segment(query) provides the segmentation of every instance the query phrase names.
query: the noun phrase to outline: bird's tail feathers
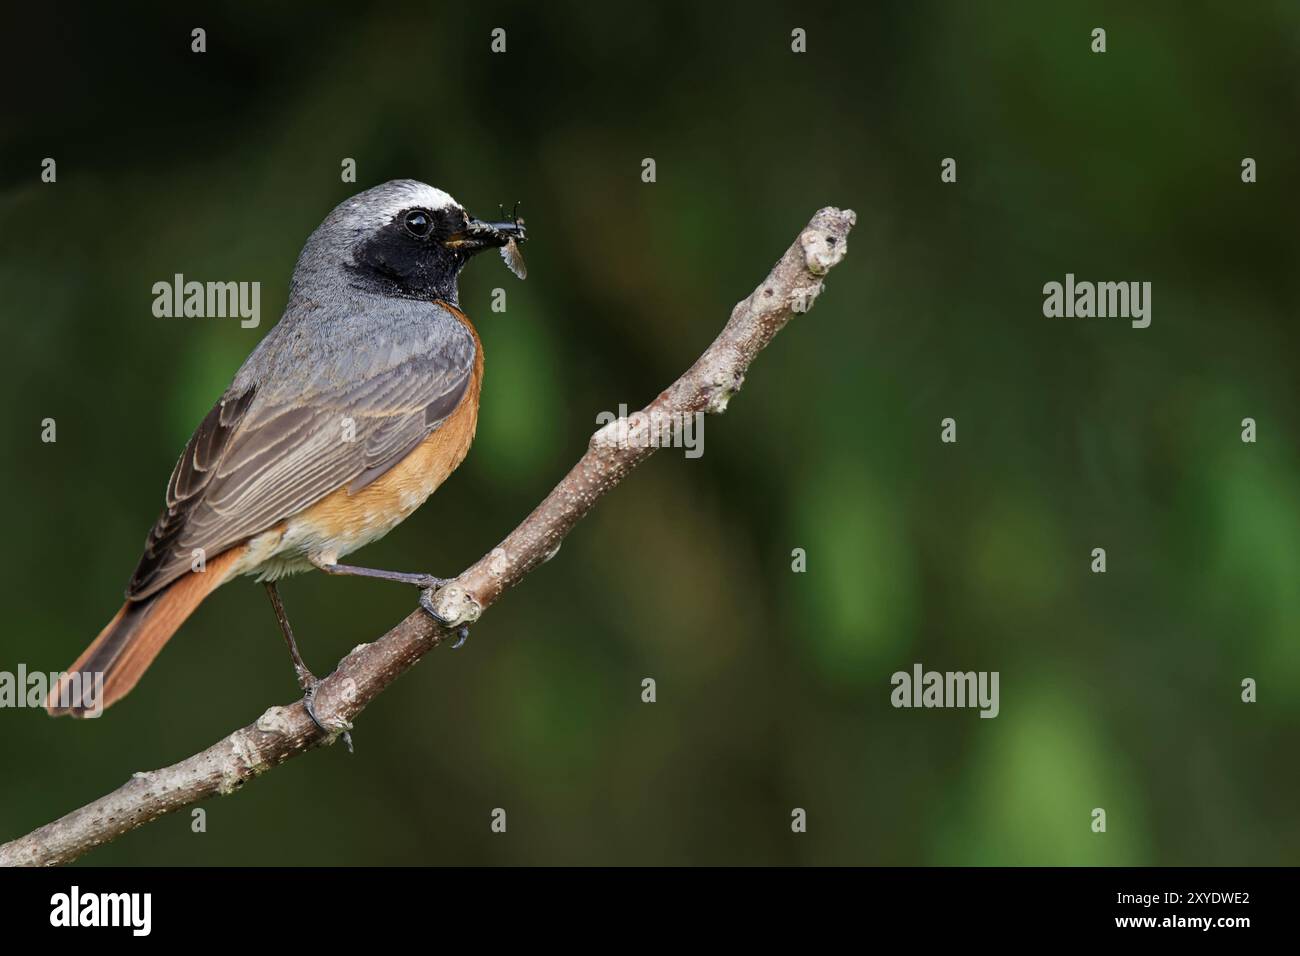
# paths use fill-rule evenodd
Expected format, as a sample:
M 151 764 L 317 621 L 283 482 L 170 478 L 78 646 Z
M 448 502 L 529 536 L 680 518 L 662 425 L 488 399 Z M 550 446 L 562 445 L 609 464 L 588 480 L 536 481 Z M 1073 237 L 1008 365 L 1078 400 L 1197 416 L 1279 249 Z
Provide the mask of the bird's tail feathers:
M 227 579 L 244 548 L 236 547 L 208 562 L 204 571 L 186 574 L 155 594 L 138 601 L 128 600 L 50 691 L 44 704 L 49 715 L 96 716 L 130 691 L 170 638 L 204 599 Z

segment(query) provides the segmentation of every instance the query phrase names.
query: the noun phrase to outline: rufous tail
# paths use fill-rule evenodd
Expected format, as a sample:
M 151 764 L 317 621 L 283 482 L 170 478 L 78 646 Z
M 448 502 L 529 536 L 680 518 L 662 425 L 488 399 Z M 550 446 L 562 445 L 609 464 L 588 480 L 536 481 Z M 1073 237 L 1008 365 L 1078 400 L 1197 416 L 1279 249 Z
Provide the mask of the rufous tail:
M 130 691 L 167 642 L 204 599 L 227 579 L 233 566 L 244 550 L 241 546 L 227 551 L 208 563 L 204 571 L 187 573 L 157 593 L 138 601 L 128 600 L 51 690 L 45 702 L 46 711 L 53 716 L 68 714 L 77 717 L 94 714 L 118 701 Z

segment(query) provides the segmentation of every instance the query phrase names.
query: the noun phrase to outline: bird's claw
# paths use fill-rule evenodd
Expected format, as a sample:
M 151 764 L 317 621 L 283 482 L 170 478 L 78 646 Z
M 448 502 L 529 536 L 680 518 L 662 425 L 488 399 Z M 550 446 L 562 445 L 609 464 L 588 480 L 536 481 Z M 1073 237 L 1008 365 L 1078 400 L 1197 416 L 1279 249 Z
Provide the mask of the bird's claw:
M 435 606 L 433 598 L 435 593 L 432 587 L 421 591 L 419 602 L 420 607 L 440 626 L 449 629 L 454 627 L 457 638 L 456 642 L 451 646 L 453 650 L 461 647 L 466 641 L 469 635 L 469 627 L 465 623 L 457 626 L 451 621 L 442 616 Z
M 352 726 L 350 722 L 341 719 L 337 721 L 338 726 L 332 728 L 326 725 L 318 716 L 315 711 L 314 702 L 315 695 L 321 681 L 308 674 L 308 681 L 306 685 L 303 701 L 306 712 L 317 728 L 329 736 L 339 735 L 349 753 L 354 753 L 350 732 Z

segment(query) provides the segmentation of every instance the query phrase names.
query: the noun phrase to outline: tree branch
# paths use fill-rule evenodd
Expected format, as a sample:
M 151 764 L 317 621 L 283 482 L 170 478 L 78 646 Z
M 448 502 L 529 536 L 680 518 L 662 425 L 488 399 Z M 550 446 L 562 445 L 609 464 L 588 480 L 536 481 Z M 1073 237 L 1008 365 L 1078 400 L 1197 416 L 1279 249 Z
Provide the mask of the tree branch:
M 847 236 L 857 219 L 851 210 L 820 209 L 753 294 L 736 305 L 725 328 L 691 368 L 638 414 L 609 423 L 592 436 L 587 452 L 533 512 L 493 550 L 434 595 L 435 610 L 453 626 L 473 622 L 505 592 L 557 552 L 564 538 L 595 503 L 656 450 L 656 417 L 721 412 L 742 383 L 750 364 L 797 312 L 807 311 L 821 290 L 824 276 L 847 252 Z M 373 643 L 356 646 L 318 687 L 315 702 L 319 716 L 334 732 L 326 736 L 309 719 L 301 702 L 269 708 L 260 718 L 199 753 L 163 769 L 139 774 L 111 793 L 23 837 L 0 846 L 0 865 L 55 865 L 75 860 L 90 850 L 163 815 L 217 794 L 228 795 L 256 776 L 293 757 L 333 741 L 392 682 L 453 633 L 418 609 Z

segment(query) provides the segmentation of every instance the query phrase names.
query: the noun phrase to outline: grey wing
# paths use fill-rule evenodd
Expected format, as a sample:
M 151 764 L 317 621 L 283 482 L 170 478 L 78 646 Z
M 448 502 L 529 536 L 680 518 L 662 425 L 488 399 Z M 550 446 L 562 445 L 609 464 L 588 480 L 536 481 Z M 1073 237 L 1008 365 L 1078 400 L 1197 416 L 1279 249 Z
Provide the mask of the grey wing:
M 346 386 L 321 385 L 339 378 L 325 374 L 300 393 L 279 389 L 272 398 L 255 385 L 237 393 L 233 387 L 201 423 L 175 467 L 168 486 L 165 509 L 147 538 L 145 551 L 127 589 L 128 598 L 136 601 L 154 593 L 189 570 L 198 548 L 208 560 L 346 486 L 353 493 L 385 473 L 442 424 L 463 398 L 471 380 L 477 348 L 471 333 L 457 322 L 433 350 L 360 362 L 351 355 Z

